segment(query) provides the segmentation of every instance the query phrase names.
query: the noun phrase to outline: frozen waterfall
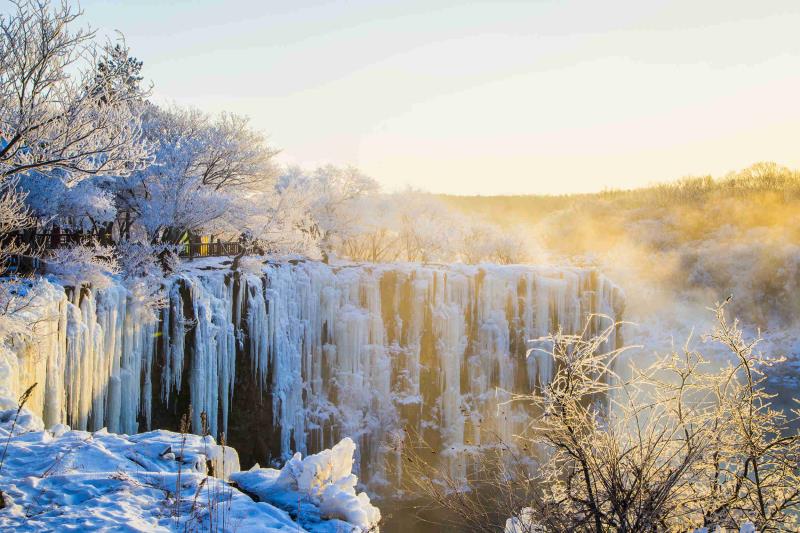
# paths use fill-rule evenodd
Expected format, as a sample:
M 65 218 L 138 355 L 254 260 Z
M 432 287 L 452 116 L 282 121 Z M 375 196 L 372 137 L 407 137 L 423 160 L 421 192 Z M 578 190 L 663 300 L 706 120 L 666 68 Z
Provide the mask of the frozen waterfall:
M 286 459 L 294 452 L 314 453 L 350 436 L 358 445 L 358 460 L 365 474 L 378 484 L 387 450 L 384 443 L 404 427 L 411 426 L 444 450 L 460 450 L 478 444 L 490 434 L 508 438 L 520 429 L 527 413 L 507 401 L 513 392 L 529 391 L 549 381 L 554 365 L 547 355 L 525 356 L 529 342 L 561 326 L 565 332 L 578 332 L 591 312 L 619 319 L 625 302 L 618 288 L 593 269 L 516 266 L 445 266 L 401 264 L 330 266 L 312 261 L 265 262 L 262 274 L 232 272 L 218 262 L 174 276 L 166 290 L 169 302 L 156 325 L 140 319 L 121 285 L 100 291 L 66 290 L 44 281 L 36 288 L 38 304 L 26 312 L 36 316 L 35 337 L 14 339 L 0 354 L 7 369 L 4 386 L 13 394 L 35 381 L 40 383 L 30 405 L 49 424 L 65 422 L 75 428 L 133 433 L 154 427 L 173 429 L 191 404 L 193 431 L 198 432 L 204 411 L 211 434 L 224 433 L 246 462 Z

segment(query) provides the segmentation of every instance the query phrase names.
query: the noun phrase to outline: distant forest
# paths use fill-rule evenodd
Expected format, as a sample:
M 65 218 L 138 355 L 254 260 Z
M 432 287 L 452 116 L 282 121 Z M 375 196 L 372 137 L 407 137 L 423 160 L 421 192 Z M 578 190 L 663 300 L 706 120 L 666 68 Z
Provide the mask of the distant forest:
M 791 321 L 800 311 L 800 302 L 796 297 L 800 275 L 800 172 L 771 162 L 762 162 L 722 177 L 690 177 L 638 189 L 605 191 L 593 194 L 496 196 L 438 196 L 442 201 L 461 212 L 519 232 L 521 227 L 553 261 L 568 259 L 572 262 L 596 264 L 610 271 L 624 267 L 618 276 L 636 276 L 678 293 L 701 291 L 700 298 L 707 302 L 733 295 L 737 314 L 763 327 Z

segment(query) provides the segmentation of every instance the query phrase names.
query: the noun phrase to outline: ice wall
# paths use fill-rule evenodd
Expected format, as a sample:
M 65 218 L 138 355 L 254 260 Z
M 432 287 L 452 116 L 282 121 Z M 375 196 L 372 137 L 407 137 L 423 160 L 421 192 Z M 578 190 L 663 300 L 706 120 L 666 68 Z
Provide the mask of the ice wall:
M 408 425 L 451 456 L 494 435 L 509 438 L 522 427 L 526 414 L 522 406 L 506 402 L 514 392 L 527 392 L 550 380 L 553 362 L 539 353 L 526 359 L 527 343 L 561 326 L 567 333 L 580 331 L 588 314 L 597 313 L 620 319 L 624 302 L 619 289 L 592 269 L 558 269 L 523 266 L 421 266 L 412 264 L 332 266 L 314 262 L 266 263 L 261 273 L 233 273 L 223 267 L 194 270 L 174 277 L 166 288 L 169 301 L 159 323 L 146 323 L 131 306 L 123 287 L 67 293 L 47 283 L 36 327 L 40 334 L 10 343 L 18 369 L 11 387 L 20 390 L 29 382 L 42 382 L 31 406 L 49 424 L 65 422 L 77 429 L 100 429 L 129 433 L 156 427 L 174 429 L 181 414 L 192 406 L 193 431 L 200 432 L 203 412 L 210 434 L 225 433 L 247 462 L 286 459 L 295 451 L 312 454 L 350 436 L 358 445 L 358 463 L 377 484 L 388 452 L 385 443 Z
M 97 293 L 87 290 L 68 290 L 42 279 L 31 290 L 29 299 L 19 312 L 19 321 L 31 326 L 31 334 L 12 333 L 7 336 L 1 352 L 0 388 L 6 397 L 16 397 L 31 384 L 37 384 L 27 406 L 44 420 L 45 424 L 67 423 L 77 429 L 99 429 L 106 426 L 112 432 L 134 433 L 139 429 L 139 413 L 149 416 L 151 397 L 146 387 L 153 367 L 154 344 L 159 324 L 143 321 L 141 311 L 129 305 L 127 290 L 118 284 Z

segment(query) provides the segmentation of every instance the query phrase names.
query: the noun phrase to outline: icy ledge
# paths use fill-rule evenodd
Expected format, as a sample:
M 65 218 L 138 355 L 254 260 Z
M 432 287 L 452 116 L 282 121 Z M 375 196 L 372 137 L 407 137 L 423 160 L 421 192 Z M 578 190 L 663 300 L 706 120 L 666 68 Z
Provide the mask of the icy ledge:
M 355 446 L 349 438 L 330 449 L 302 460 L 296 455 L 282 470 L 261 469 L 240 473 L 238 457 L 234 448 L 218 445 L 213 438 L 159 430 L 129 436 L 108 433 L 105 429 L 96 432 L 74 431 L 60 423 L 46 431 L 40 418 L 23 409 L 14 426 L 15 410 L 0 411 L 0 456 L 9 442 L 0 473 L 0 488 L 3 498 L 0 511 L 0 531 L 110 530 L 124 527 L 126 531 L 177 531 L 318 532 L 365 531 L 376 527 L 380 514 L 365 494 L 355 495 L 356 478 L 351 472 Z M 292 509 L 294 518 L 287 512 L 279 507 Z

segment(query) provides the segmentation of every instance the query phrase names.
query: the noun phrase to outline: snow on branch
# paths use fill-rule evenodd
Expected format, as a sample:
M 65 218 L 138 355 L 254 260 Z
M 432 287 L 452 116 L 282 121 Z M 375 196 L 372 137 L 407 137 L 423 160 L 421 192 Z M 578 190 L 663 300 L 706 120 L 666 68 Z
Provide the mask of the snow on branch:
M 140 124 L 136 110 L 145 94 L 136 81 L 140 63 L 129 60 L 127 47 L 119 46 L 97 47 L 94 31 L 75 26 L 82 13 L 65 2 L 54 4 L 46 0 L 21 0 L 14 3 L 15 11 L 0 18 L 0 177 L 8 177 L 34 171 L 64 170 L 71 182 L 99 173 L 126 175 L 147 165 L 149 161 L 148 146 L 140 141 Z

